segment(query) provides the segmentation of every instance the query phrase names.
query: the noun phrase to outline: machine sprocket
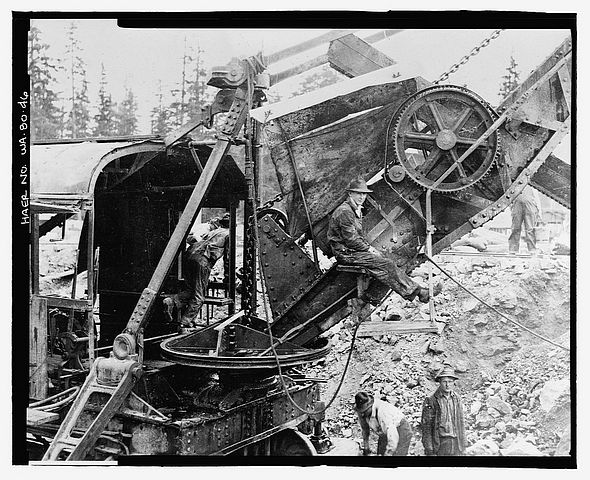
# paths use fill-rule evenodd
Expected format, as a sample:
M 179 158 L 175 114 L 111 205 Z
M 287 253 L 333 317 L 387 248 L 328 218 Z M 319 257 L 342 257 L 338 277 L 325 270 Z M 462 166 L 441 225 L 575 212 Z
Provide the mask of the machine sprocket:
M 393 142 L 395 154 L 395 162 L 402 166 L 412 180 L 423 187 L 442 192 L 454 192 L 471 186 L 484 177 L 501 153 L 500 136 L 496 130 L 462 162 L 456 162 L 469 147 L 475 143 L 497 119 L 497 113 L 480 97 L 466 88 L 449 85 L 428 88 L 418 92 L 406 100 L 396 114 L 394 133 L 388 140 Z M 452 165 L 455 169 L 435 187 L 437 182 Z

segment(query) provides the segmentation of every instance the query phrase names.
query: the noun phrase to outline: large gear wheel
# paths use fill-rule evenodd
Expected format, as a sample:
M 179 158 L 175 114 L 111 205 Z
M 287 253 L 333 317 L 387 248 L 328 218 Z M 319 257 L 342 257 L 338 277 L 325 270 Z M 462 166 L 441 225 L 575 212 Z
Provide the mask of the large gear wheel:
M 394 146 L 395 156 L 395 163 L 399 163 L 413 181 L 426 188 L 431 188 L 452 165 L 456 168 L 433 190 L 443 192 L 454 192 L 471 186 L 484 177 L 501 153 L 499 133 L 495 131 L 465 159 L 460 163 L 456 162 L 463 154 L 493 123 L 498 116 L 482 98 L 465 88 L 447 85 L 428 88 L 416 93 L 406 100 L 396 114 L 394 131 L 391 140 Z

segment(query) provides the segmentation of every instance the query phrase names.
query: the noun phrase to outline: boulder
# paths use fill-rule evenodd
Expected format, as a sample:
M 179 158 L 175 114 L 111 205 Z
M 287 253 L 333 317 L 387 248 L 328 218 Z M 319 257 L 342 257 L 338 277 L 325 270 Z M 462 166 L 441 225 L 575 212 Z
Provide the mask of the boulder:
M 470 410 L 470 414 L 472 415 L 476 415 L 481 410 L 482 404 L 480 401 L 476 400 L 471 404 Z
M 504 432 L 506 429 L 506 423 L 502 421 L 500 421 L 496 423 L 495 428 L 500 432 Z
M 476 309 L 480 304 L 480 302 L 476 299 L 470 296 L 464 301 L 462 306 L 464 311 L 466 311 L 470 312 Z
M 494 441 L 490 439 L 480 439 L 474 444 L 469 447 L 465 450 L 466 455 L 475 456 L 495 456 L 499 455 L 500 451 L 498 444 Z
M 571 456 L 571 430 L 569 426 L 568 427 L 561 437 L 554 454 L 554 456 Z
M 458 360 L 455 365 L 455 369 L 456 373 L 466 373 L 468 370 L 469 372 L 469 366 L 467 362 L 463 360 Z
M 542 456 L 542 453 L 532 444 L 519 436 L 508 448 L 500 449 L 502 456 Z
M 499 411 L 494 408 L 490 407 L 488 407 L 487 412 L 489 415 L 495 419 L 496 419 L 502 416 L 502 415 Z
M 541 409 L 547 412 L 554 406 L 558 398 L 562 395 L 569 392 L 569 378 L 564 378 L 559 380 L 550 380 L 546 382 L 541 391 L 539 396 L 541 407 Z
M 402 355 L 400 351 L 398 349 L 394 349 L 391 353 L 391 357 L 390 357 L 392 361 L 398 361 L 402 359 Z
M 477 414 L 475 421 L 476 426 L 480 428 L 487 428 L 491 426 L 494 422 L 494 420 L 487 411 L 482 411 Z
M 428 349 L 429 350 L 436 354 L 440 354 L 444 352 L 445 348 L 442 340 L 440 339 L 439 339 L 435 341 L 431 341 L 429 344 Z
M 493 408 L 499 412 L 503 415 L 508 415 L 512 414 L 512 407 L 498 396 L 492 396 L 487 399 L 487 406 Z

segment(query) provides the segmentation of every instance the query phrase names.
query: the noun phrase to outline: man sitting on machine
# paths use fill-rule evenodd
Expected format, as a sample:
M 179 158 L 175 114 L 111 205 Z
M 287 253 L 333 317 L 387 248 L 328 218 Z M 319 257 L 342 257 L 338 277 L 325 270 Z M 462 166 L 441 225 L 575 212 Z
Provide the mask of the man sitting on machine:
M 368 243 L 363 234 L 362 227 L 362 206 L 368 194 L 372 192 L 362 178 L 358 178 L 351 181 L 346 189 L 348 197 L 333 213 L 330 219 L 327 235 L 332 252 L 340 264 L 364 267 L 372 277 L 391 288 L 406 300 L 413 300 L 417 295 L 421 302 L 425 303 L 429 301 L 429 290 L 420 286 L 410 278 L 404 270 L 399 268 L 391 259 L 385 257 L 376 249 Z M 434 289 L 434 295 L 440 293 L 442 286 L 438 283 Z M 374 299 L 360 297 L 369 302 Z

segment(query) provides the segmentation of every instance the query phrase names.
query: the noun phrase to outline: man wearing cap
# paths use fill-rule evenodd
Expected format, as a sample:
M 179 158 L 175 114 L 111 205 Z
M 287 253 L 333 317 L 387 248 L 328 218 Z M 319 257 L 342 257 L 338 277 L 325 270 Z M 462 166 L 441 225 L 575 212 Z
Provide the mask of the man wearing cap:
M 385 456 L 406 456 L 408 452 L 409 447 L 412 437 L 412 430 L 401 410 L 389 403 L 383 400 L 376 399 L 371 395 L 365 392 L 360 392 L 355 395 L 355 401 L 354 408 L 357 413 L 363 437 L 363 455 L 368 455 L 371 453 L 369 443 L 370 432 L 372 431 L 378 435 L 378 441 L 377 454 Z
M 195 326 L 200 323 L 197 318 L 205 299 L 210 274 L 213 267 L 220 258 L 224 257 L 224 276 L 228 276 L 228 255 L 230 214 L 226 213 L 222 218 L 216 220 L 219 226 L 207 233 L 198 241 L 192 234 L 187 237 L 188 248 L 185 253 L 183 267 L 185 288 L 173 297 L 164 299 L 168 314 L 172 319 L 172 312 L 175 306 L 181 310 L 181 327 L 185 328 Z
M 422 441 L 426 456 L 462 456 L 465 449 L 465 434 L 462 402 L 454 389 L 455 382 L 458 378 L 451 367 L 445 366 L 437 376 L 435 380 L 439 383 L 438 389 L 429 397 L 425 399 L 422 411 Z
M 371 192 L 362 178 L 351 180 L 347 188 L 348 197 L 333 213 L 330 219 L 327 235 L 331 249 L 338 262 L 347 265 L 360 266 L 366 268 L 370 275 L 396 292 L 405 299 L 412 300 L 417 296 L 421 302 L 427 303 L 429 299 L 429 289 L 421 287 L 408 276 L 405 270 L 401 269 L 390 259 L 383 256 L 380 252 L 370 245 L 364 237 L 362 229 L 362 206 L 367 196 Z M 435 295 L 439 293 L 441 288 L 440 284 L 435 287 Z

